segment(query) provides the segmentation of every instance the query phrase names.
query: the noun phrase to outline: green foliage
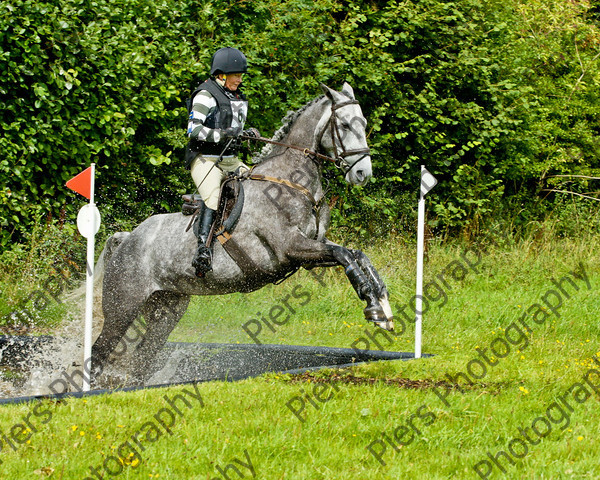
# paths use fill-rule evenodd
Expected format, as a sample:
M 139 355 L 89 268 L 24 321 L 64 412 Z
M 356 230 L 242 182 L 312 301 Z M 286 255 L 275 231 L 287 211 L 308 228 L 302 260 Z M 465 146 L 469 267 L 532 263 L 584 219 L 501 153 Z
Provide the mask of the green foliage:
M 0 19 L 0 70 L 3 80 L 0 86 L 2 110 L 0 147 L 3 153 L 0 169 L 6 202 L 2 209 L 3 232 L 0 242 L 5 245 L 12 232 L 3 229 L 10 225 L 20 240 L 32 220 L 46 212 L 58 213 L 64 206 L 72 216 L 73 208 L 66 201 L 74 196 L 64 187 L 66 181 L 93 162 L 98 162 L 98 201 L 116 205 L 153 199 L 151 203 L 139 202 L 145 215 L 152 204 L 161 204 L 159 197 L 166 185 L 158 181 L 159 173 L 154 166 L 170 162 L 171 154 L 164 131 L 180 120 L 178 85 L 189 54 L 187 44 L 180 41 L 181 19 L 188 13 L 175 10 L 170 2 L 96 2 L 93 8 L 82 0 L 69 0 L 64 2 L 19 2 L 13 5 L 5 3 Z M 171 57 L 176 45 L 179 55 Z
M 448 229 L 475 229 L 498 210 L 499 204 L 516 197 L 535 200 L 541 177 L 551 172 L 589 172 L 598 162 L 595 118 L 598 102 L 596 86 L 599 72 L 594 45 L 600 40 L 597 28 L 586 21 L 584 4 L 557 3 L 547 1 L 518 3 L 465 1 L 452 2 L 426 1 L 391 3 L 381 9 L 376 3 L 354 2 L 336 34 L 336 42 L 328 45 L 329 55 L 338 54 L 337 71 L 350 77 L 361 94 L 371 125 L 376 174 L 370 191 L 380 209 L 389 203 L 381 200 L 397 199 L 396 217 L 401 213 L 400 199 L 403 192 L 414 190 L 418 182 L 419 166 L 423 164 L 439 178 L 441 184 L 430 193 L 436 215 L 430 224 Z M 552 44 L 540 39 L 532 40 L 528 32 L 532 19 L 550 30 L 543 34 L 552 38 Z M 560 71 L 544 72 L 541 58 L 561 58 Z
M 36 326 L 44 326 L 61 320 L 60 315 L 56 317 L 54 308 L 41 308 L 43 315 L 37 305 L 41 302 L 33 300 L 40 298 L 48 299 L 60 289 L 56 286 L 68 283 L 73 287 L 85 279 L 86 245 L 74 226 L 67 223 L 61 225 L 57 222 L 35 224 L 25 235 L 26 245 L 16 244 L 0 253 L 0 328 L 12 324 L 9 313 L 25 308 L 30 313 L 36 312 Z M 22 317 L 15 322 L 18 327 L 24 327 Z M 33 293 L 42 292 L 41 297 Z M 53 307 L 55 302 L 51 300 Z
M 93 162 L 97 162 L 97 202 L 103 206 L 103 221 L 110 230 L 132 227 L 148 215 L 177 209 L 178 196 L 192 185 L 182 165 L 186 117 L 184 100 L 196 83 L 206 78 L 212 53 L 222 45 L 242 48 L 251 62 L 245 88 L 250 100 L 249 124 L 269 135 L 284 115 L 319 94 L 320 81 L 338 88 L 345 79 L 353 85 L 368 120 L 375 176 L 367 188 L 348 187 L 336 173 L 331 187 L 340 207 L 333 215 L 336 225 L 348 224 L 356 233 L 368 236 L 412 227 L 420 164 L 426 165 L 441 182 L 429 195 L 433 202 L 431 226 L 441 231 L 479 231 L 499 210 L 517 204 L 539 217 L 552 208 L 552 195 L 539 203 L 540 189 L 558 189 L 562 181 L 551 174 L 597 174 L 600 152 L 598 134 L 599 85 L 597 8 L 587 2 L 470 0 L 454 1 L 429 0 L 393 2 L 318 0 L 249 0 L 241 2 L 172 0 L 119 2 L 71 0 L 4 2 L 0 15 L 0 104 L 2 108 L 0 146 L 0 248 L 22 240 L 32 224 L 48 217 L 74 218 L 79 203 L 63 184 Z

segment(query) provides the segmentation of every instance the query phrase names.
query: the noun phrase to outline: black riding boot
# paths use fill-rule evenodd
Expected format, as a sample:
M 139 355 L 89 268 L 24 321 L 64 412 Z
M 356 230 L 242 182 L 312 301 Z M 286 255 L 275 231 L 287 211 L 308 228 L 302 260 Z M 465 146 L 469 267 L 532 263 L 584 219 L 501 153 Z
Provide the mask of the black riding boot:
M 199 277 L 203 277 L 208 272 L 212 270 L 212 253 L 210 248 L 206 246 L 206 244 L 213 220 L 215 211 L 206 207 L 203 212 L 201 218 L 199 219 L 200 223 L 197 234 L 198 238 L 198 247 L 192 263 L 196 270 L 195 274 Z

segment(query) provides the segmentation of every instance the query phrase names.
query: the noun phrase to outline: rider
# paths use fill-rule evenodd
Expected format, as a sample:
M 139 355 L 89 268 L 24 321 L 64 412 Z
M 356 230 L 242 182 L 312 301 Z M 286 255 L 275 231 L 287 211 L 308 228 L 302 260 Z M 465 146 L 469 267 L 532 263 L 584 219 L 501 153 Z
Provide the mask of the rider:
M 192 92 L 188 128 L 189 145 L 186 154 L 186 167 L 190 169 L 196 188 L 205 204 L 198 231 L 198 248 L 192 263 L 196 270 L 196 276 L 202 276 L 212 269 L 212 254 L 206 243 L 218 203 L 220 186 L 228 171 L 242 173 L 250 169 L 237 158 L 240 142 L 239 135 L 260 136 L 256 129 L 243 130 L 248 110 L 248 103 L 245 96 L 241 91 L 242 75 L 247 72 L 247 60 L 243 53 L 236 48 L 226 47 L 216 51 L 211 60 L 210 78 Z

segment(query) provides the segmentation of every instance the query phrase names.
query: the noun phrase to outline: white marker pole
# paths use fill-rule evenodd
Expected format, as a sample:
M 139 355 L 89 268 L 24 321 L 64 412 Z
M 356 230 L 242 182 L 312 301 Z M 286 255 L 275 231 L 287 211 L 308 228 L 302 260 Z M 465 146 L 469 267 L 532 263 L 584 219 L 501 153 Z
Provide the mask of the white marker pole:
M 83 206 L 80 210 L 77 216 L 77 227 L 82 236 L 87 239 L 86 280 L 86 300 L 84 334 L 83 371 L 82 375 L 83 381 L 82 387 L 83 391 L 90 391 L 91 359 L 93 297 L 94 265 L 94 247 L 95 235 L 99 229 L 101 221 L 100 214 L 94 202 L 95 168 L 95 164 L 93 163 L 88 168 L 68 181 L 66 186 L 90 200 L 89 204 Z
M 425 195 L 438 183 L 434 176 L 421 165 L 421 174 L 420 195 L 418 207 L 417 255 L 416 289 L 415 304 L 415 358 L 421 358 L 422 336 L 422 321 L 423 277 L 424 238 L 425 214 Z
M 91 170 L 90 193 L 90 206 L 92 211 L 90 214 L 90 234 L 87 239 L 87 259 L 86 296 L 85 323 L 84 329 L 83 382 L 83 391 L 90 391 L 90 383 L 92 363 L 91 353 L 92 347 L 93 306 L 93 292 L 95 245 L 96 219 L 93 213 L 95 206 L 94 200 L 95 176 L 95 164 L 91 163 Z
M 100 225 L 100 216 L 94 200 L 95 164 L 91 163 L 90 192 L 90 202 L 81 209 L 78 215 L 77 222 L 79 230 L 83 236 L 87 238 L 86 283 L 86 297 L 85 314 L 84 337 L 83 368 L 83 380 L 82 391 L 90 391 L 90 383 L 92 359 L 91 360 L 92 340 L 93 312 L 94 261 L 95 251 L 95 237 Z

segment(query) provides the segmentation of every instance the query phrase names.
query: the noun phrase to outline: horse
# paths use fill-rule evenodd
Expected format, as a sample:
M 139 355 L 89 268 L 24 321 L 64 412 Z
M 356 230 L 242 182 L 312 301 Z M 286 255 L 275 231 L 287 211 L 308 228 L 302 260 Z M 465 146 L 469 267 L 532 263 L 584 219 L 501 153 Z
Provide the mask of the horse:
M 197 277 L 191 263 L 197 244 L 195 233 L 186 230 L 190 219 L 181 213 L 151 215 L 131 232 L 118 232 L 108 239 L 102 256 L 102 308 L 104 323 L 100 334 L 92 347 L 93 381 L 98 377 L 114 350 L 138 316 L 144 315 L 146 328 L 130 359 L 130 381 L 141 385 L 151 374 L 150 365 L 185 312 L 192 295 L 219 295 L 237 292 L 250 292 L 285 278 L 300 268 L 342 266 L 358 297 L 367 304 L 364 310 L 365 319 L 386 330 L 393 330 L 393 318 L 386 286 L 369 259 L 362 251 L 349 249 L 328 240 L 325 235 L 330 221 L 330 213 L 321 180 L 323 159 L 333 159 L 349 184 L 364 185 L 372 175 L 371 157 L 366 138 L 366 120 L 350 85 L 345 82 L 340 92 L 321 84 L 324 94 L 283 118 L 283 125 L 255 158 L 251 174 L 243 181 L 244 205 L 232 235 L 256 269 L 242 268 L 226 251 L 219 242 L 214 242 L 212 268 L 203 278 Z

